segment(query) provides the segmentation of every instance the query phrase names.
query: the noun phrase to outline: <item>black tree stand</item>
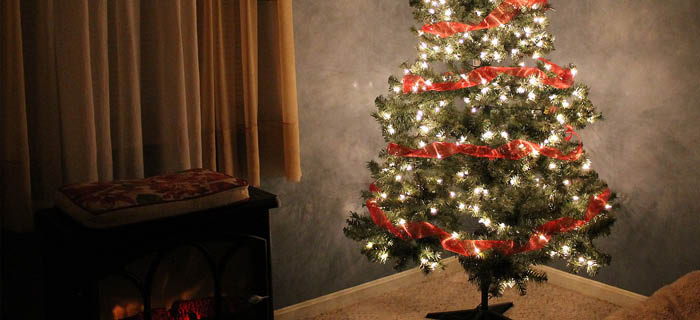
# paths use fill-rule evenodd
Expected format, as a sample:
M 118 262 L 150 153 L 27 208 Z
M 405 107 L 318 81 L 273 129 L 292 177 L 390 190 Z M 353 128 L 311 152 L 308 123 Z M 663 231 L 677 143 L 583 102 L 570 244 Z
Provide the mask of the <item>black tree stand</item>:
M 430 313 L 426 315 L 426 318 L 431 319 L 454 320 L 511 320 L 502 314 L 514 305 L 512 302 L 498 304 L 490 306 L 488 304 L 488 291 L 489 285 L 487 284 L 481 287 L 481 304 L 474 309 L 469 310 L 465 310 L 444 312 Z

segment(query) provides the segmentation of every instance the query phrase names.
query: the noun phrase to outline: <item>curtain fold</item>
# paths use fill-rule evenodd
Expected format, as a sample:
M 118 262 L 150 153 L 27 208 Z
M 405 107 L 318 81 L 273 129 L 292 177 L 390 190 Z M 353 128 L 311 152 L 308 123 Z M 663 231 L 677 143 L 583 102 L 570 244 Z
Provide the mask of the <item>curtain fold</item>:
M 31 213 L 29 157 L 29 149 L 23 66 L 22 40 L 21 35 L 22 31 L 19 0 L 7 0 L 0 3 L 0 64 L 1 73 L 0 78 L 0 104 L 0 150 L 3 155 L 0 161 L 0 208 L 3 215 L 3 222 L 13 225 L 16 230 L 30 230 L 33 222 Z
M 113 170 L 115 177 L 121 178 L 128 177 L 144 177 L 143 134 L 141 111 L 141 88 L 139 79 L 140 75 L 141 56 L 140 38 L 140 0 L 131 1 L 108 1 L 108 19 L 113 22 L 108 23 L 109 66 L 110 100 L 110 121 L 113 152 Z
M 291 0 L 267 1 L 245 0 L 4 0 L 2 4 L 1 80 L 2 84 L 0 176 L 3 182 L 0 190 L 2 227 L 21 231 L 32 228 L 32 210 L 49 206 L 56 188 L 69 183 L 134 178 L 198 167 L 208 168 L 246 178 L 255 186 L 260 185 L 261 175 L 284 175 L 291 181 L 299 181 L 300 174 Z M 273 73 L 274 79 L 262 78 L 260 72 Z
M 258 55 L 257 28 L 258 16 L 256 0 L 239 0 L 240 6 L 240 22 L 242 61 L 243 89 L 244 102 L 246 106 L 244 109 L 244 122 L 247 168 L 253 185 L 260 185 L 260 180 L 259 169 L 260 171 L 258 143 L 258 126 L 257 122 L 258 110 Z
M 279 17 L 278 21 L 280 34 L 277 38 L 280 44 L 279 67 L 281 74 L 279 84 L 281 88 L 281 101 L 280 106 L 282 113 L 283 137 L 284 145 L 282 149 L 284 154 L 284 169 L 287 180 L 298 182 L 301 178 L 301 172 L 299 138 L 298 115 L 298 103 L 296 83 L 295 51 L 294 46 L 293 25 L 292 4 L 292 0 L 277 0 L 277 9 Z

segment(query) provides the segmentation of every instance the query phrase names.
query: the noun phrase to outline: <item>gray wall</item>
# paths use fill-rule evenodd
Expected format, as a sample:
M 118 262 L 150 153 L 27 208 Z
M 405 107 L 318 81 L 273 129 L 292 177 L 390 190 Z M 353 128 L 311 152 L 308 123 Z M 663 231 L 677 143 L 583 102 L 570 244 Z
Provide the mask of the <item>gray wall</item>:
M 695 186 L 700 177 L 697 165 L 700 154 L 694 146 L 699 140 L 700 91 L 697 35 L 700 27 L 700 10 L 695 0 L 657 0 L 575 1 L 553 0 L 556 11 L 549 13 L 558 50 L 550 57 L 559 64 L 576 63 L 580 71 L 578 79 L 592 86 L 591 99 L 608 119 L 581 132 L 587 151 L 599 173 L 623 199 L 623 208 L 617 212 L 619 219 L 612 236 L 599 242 L 613 256 L 613 264 L 598 275 L 596 280 L 647 295 L 700 265 L 699 207 L 700 189 Z M 407 0 L 294 0 L 294 17 L 303 178 L 301 183 L 293 184 L 278 180 L 265 180 L 262 187 L 279 194 L 283 207 L 274 211 L 272 224 L 275 302 L 276 308 L 296 303 L 384 276 L 393 272 L 389 265 L 370 264 L 358 251 L 358 244 L 345 238 L 341 230 L 349 210 L 362 210 L 359 192 L 367 187 L 370 178 L 364 166 L 384 145 L 377 125 L 370 116 L 375 96 L 385 93 L 387 76 L 400 72 L 398 65 L 414 56 L 415 37 L 407 30 L 414 23 Z

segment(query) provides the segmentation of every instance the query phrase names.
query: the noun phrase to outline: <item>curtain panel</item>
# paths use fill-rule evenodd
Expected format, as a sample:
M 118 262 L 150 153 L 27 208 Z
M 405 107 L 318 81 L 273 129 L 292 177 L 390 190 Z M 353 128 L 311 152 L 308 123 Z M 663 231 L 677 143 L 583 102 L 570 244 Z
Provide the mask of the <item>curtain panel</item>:
M 1 95 L 0 162 L 2 227 L 20 231 L 32 229 L 32 210 L 50 206 L 57 187 L 70 183 L 136 178 L 197 167 L 208 168 L 247 179 L 255 186 L 260 184 L 261 175 L 282 175 L 291 181 L 300 181 L 300 166 L 291 0 L 264 1 L 242 0 L 3 0 L 0 14 L 2 37 L 0 51 Z

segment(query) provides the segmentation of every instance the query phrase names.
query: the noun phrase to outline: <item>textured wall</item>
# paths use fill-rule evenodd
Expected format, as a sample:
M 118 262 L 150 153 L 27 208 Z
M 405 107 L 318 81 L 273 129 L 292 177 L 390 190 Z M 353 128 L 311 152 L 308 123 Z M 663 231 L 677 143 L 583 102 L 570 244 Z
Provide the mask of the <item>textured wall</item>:
M 683 274 L 700 266 L 699 221 L 696 214 L 699 210 L 700 188 L 694 186 L 700 179 L 697 165 L 700 155 L 694 145 L 699 138 L 700 95 L 697 33 L 700 26 L 700 9 L 696 1 L 604 0 L 571 1 L 551 0 L 557 11 L 549 13 L 558 49 L 550 58 L 561 64 L 576 63 L 580 71 L 578 79 L 592 86 L 591 99 L 608 119 L 581 132 L 586 148 L 596 170 L 624 200 L 613 235 L 599 243 L 613 256 L 613 265 L 604 269 L 595 279 L 646 295 Z M 377 124 L 369 116 L 376 96 L 385 92 L 387 75 L 399 73 L 398 65 L 414 56 L 415 37 L 407 30 L 414 23 L 407 0 L 294 0 L 294 15 L 303 175 L 301 184 L 292 184 L 277 180 L 264 180 L 263 187 L 279 194 L 284 206 L 273 214 L 273 245 L 275 305 L 279 308 L 365 282 L 392 273 L 391 267 L 368 263 L 358 250 L 358 245 L 344 237 L 342 229 L 349 210 L 361 210 L 360 190 L 367 187 L 369 176 L 364 164 L 384 146 Z

